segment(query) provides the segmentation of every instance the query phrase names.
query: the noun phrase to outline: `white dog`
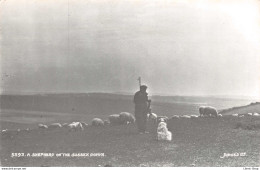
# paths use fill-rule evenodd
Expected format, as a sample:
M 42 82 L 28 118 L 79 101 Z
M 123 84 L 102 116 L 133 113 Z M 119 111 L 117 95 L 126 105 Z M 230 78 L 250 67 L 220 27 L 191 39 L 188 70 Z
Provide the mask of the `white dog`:
M 172 133 L 168 130 L 167 126 L 167 122 L 166 124 L 165 119 L 162 118 L 158 120 L 159 122 L 157 129 L 157 139 L 160 141 L 171 141 L 172 139 Z

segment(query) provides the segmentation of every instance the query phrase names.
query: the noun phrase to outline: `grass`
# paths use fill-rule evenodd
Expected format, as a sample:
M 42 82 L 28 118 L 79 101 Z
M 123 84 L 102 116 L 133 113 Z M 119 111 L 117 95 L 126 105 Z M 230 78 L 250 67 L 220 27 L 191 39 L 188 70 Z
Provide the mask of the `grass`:
M 172 131 L 173 139 L 171 142 L 159 142 L 155 140 L 153 133 L 142 135 L 137 134 L 135 125 L 116 126 L 98 127 L 100 128 L 90 127 L 81 132 L 70 132 L 61 129 L 50 131 L 40 131 L 37 129 L 32 129 L 29 133 L 25 132 L 18 134 L 13 132 L 7 137 L 1 135 L 1 162 L 3 166 L 103 166 L 107 165 L 118 166 L 195 166 L 259 166 L 259 144 L 260 134 L 259 130 L 255 130 L 233 129 L 240 118 L 226 117 L 220 118 L 175 119 L 168 120 L 168 128 Z M 104 153 L 105 157 L 68 157 L 38 158 L 26 157 L 14 158 L 10 157 L 11 153 L 20 153 L 28 153 Z M 237 157 L 219 158 L 225 153 L 241 153 L 246 152 L 246 157 Z M 252 120 L 248 118 L 242 118 L 240 122 L 252 121 L 257 122 L 259 118 Z M 149 121 L 148 128 L 150 132 L 152 127 Z
M 245 117 L 241 118 L 237 117 L 229 116 L 229 114 L 237 113 L 260 112 L 260 105 L 258 104 L 228 110 L 223 117 L 216 118 L 172 119 L 168 121 L 168 128 L 172 132 L 173 140 L 170 142 L 159 142 L 155 140 L 155 133 L 141 135 L 137 134 L 136 125 L 95 127 L 89 127 L 81 132 L 69 132 L 63 129 L 40 131 L 37 127 L 38 123 L 50 124 L 56 122 L 64 123 L 65 122 L 82 121 L 88 123 L 95 117 L 106 119 L 111 114 L 117 114 L 123 111 L 133 112 L 132 96 L 111 95 L 97 94 L 82 94 L 78 95 L 72 94 L 56 95 L 52 95 L 12 96 L 1 96 L 0 101 L 1 102 L 0 129 L 6 129 L 10 130 L 7 134 L 1 133 L 0 162 L 2 166 L 16 166 L 20 167 L 24 166 L 28 167 L 35 166 L 95 166 L 103 166 L 107 165 L 128 167 L 145 166 L 166 166 L 170 167 L 197 166 L 217 166 L 236 166 L 245 167 L 260 166 L 260 155 L 259 157 L 260 144 L 259 117 Z M 153 112 L 170 117 L 174 115 L 194 114 L 198 114 L 198 106 L 204 103 L 224 109 L 229 107 L 239 105 L 248 101 L 242 101 L 202 98 L 183 99 L 179 97 L 176 98 L 154 97 L 152 108 Z M 105 157 L 11 157 L 12 153 L 104 153 Z M 220 158 L 225 153 L 246 153 L 246 156 Z M 154 128 L 150 121 L 148 124 L 148 130 L 154 133 Z M 30 128 L 29 132 L 23 131 L 16 133 L 18 128 L 23 129 Z

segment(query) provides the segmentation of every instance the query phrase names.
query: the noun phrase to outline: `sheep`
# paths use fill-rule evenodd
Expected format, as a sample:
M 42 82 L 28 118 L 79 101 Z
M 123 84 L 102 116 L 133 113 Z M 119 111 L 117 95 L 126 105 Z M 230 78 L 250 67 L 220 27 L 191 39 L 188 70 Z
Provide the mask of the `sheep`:
M 59 123 L 54 123 L 50 125 L 49 124 L 48 129 L 54 129 L 61 128 L 63 126 Z
M 157 114 L 153 113 L 149 113 L 148 116 L 147 125 L 147 129 L 149 129 L 148 131 L 152 133 L 154 136 L 155 137 L 157 138 L 157 127 L 158 123 L 157 125 L 158 118 Z
M 119 114 L 112 114 L 114 115 L 110 115 L 108 118 L 110 122 L 111 125 L 119 125 L 123 124 L 123 123 L 120 118 Z
M 253 112 L 253 116 L 260 116 L 260 114 L 255 112 L 254 114 Z
M 250 116 L 254 115 L 252 114 L 254 113 L 248 113 L 245 115 Z
M 243 115 L 239 115 L 240 118 L 245 116 Z
M 88 127 L 88 124 L 84 122 L 81 122 L 82 125 L 84 129 Z
M 237 112 L 236 114 L 232 114 L 233 117 L 238 117 L 238 116 Z
M 11 131 L 7 129 L 5 129 L 1 131 L 2 135 L 3 140 L 4 139 L 9 139 L 7 138 L 12 139 L 13 139 L 13 133 L 11 133 Z
M 150 113 L 149 115 L 149 119 L 156 120 L 157 120 L 158 116 L 154 113 Z
M 119 115 L 120 120 L 125 124 L 134 123 L 135 123 L 135 118 L 131 113 L 125 112 L 121 112 Z
M 104 123 L 102 119 L 98 118 L 94 118 L 92 121 L 92 126 L 104 126 Z
M 192 117 L 188 115 L 182 115 L 181 118 L 188 118 L 188 119 Z
M 223 117 L 223 115 L 222 114 L 218 114 L 218 117 Z
M 157 140 L 162 141 L 171 141 L 172 139 L 172 133 L 168 130 L 167 126 L 167 122 L 166 124 L 165 119 L 162 118 L 158 121 L 160 121 L 157 128 Z
M 173 119 L 179 119 L 181 117 L 177 115 L 174 115 L 170 118 Z
M 193 118 L 198 118 L 198 115 L 191 115 L 190 118 L 195 119 Z
M 216 108 L 209 106 L 200 106 L 199 109 L 200 117 L 212 117 L 210 116 L 215 117 L 219 116 L 218 115 L 218 113 L 216 109 Z
M 5 133 L 9 130 L 8 129 L 4 129 L 0 132 Z
M 47 129 L 49 127 L 46 125 L 42 124 L 38 124 L 38 128 L 43 129 Z
M 67 126 L 71 132 L 72 130 L 75 131 L 79 131 L 77 130 L 83 131 L 84 129 L 84 128 L 80 122 L 72 122 L 72 123 L 67 125 Z

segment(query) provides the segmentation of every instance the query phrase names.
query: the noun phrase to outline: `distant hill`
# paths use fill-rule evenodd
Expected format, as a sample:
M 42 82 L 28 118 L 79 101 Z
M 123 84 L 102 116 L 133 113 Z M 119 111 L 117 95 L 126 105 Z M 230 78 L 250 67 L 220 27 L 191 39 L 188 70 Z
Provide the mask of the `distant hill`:
M 1 109 L 9 109 L 29 111 L 54 112 L 63 113 L 82 114 L 101 115 L 105 115 L 116 114 L 125 111 L 133 113 L 134 111 L 133 95 L 123 94 L 101 93 L 51 93 L 49 94 L 18 95 L 1 95 L 0 97 Z M 235 99 L 227 98 L 194 96 L 161 96 L 157 95 L 148 97 L 152 99 L 152 111 L 161 115 L 165 115 L 169 116 L 173 115 L 194 114 L 199 114 L 198 111 L 199 106 L 204 105 L 208 105 L 216 107 L 219 110 L 221 110 L 233 107 L 246 105 L 250 103 L 255 101 L 243 99 Z
M 260 113 L 260 102 L 256 102 L 252 103 L 248 105 L 236 107 L 233 107 L 228 109 L 224 109 L 219 112 L 220 113 L 224 115 L 239 114 L 254 113 L 254 112 L 259 113 Z

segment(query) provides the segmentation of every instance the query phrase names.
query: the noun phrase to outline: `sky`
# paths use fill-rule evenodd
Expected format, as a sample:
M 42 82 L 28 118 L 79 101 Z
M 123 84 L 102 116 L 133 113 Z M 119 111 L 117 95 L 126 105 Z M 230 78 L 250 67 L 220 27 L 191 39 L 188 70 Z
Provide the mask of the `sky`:
M 144 84 L 148 85 L 148 92 L 152 94 L 177 95 L 236 95 L 260 97 L 260 0 L 123 0 L 18 0 L 0 0 L 0 45 L 1 81 L 0 88 L 2 93 L 7 92 L 15 93 L 36 92 L 133 92 L 139 89 L 137 79 L 140 75 Z

